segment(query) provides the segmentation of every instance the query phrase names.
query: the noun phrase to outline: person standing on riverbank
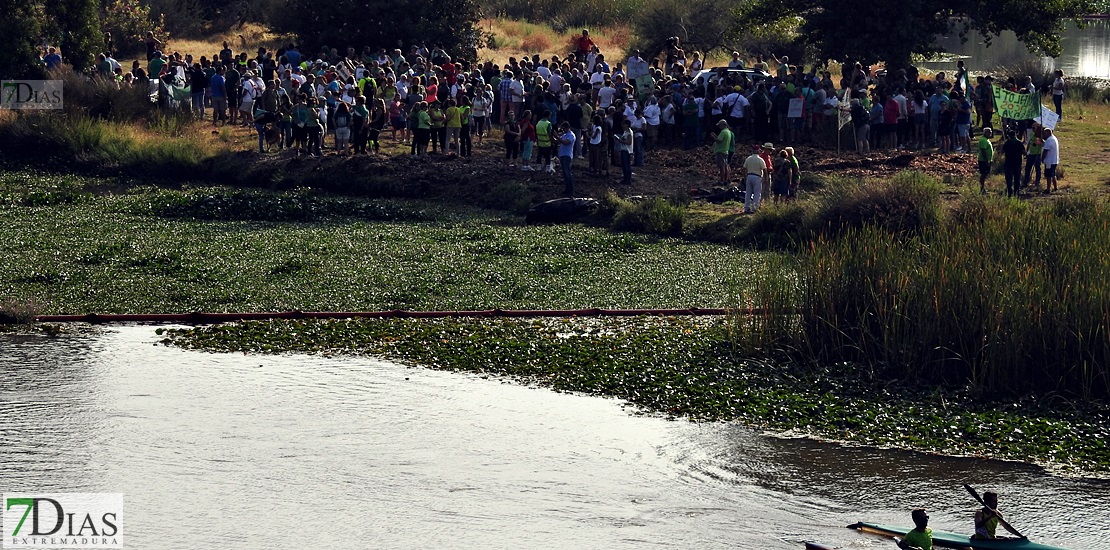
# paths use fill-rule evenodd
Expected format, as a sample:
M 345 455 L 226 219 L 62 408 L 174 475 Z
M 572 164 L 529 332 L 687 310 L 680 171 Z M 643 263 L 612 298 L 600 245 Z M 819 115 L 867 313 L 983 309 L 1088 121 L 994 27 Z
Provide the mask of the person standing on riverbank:
M 1031 177 L 1034 170 L 1036 174 L 1034 189 L 1038 191 L 1041 180 L 1041 155 L 1043 148 L 1044 141 L 1042 135 L 1041 127 L 1034 122 L 1032 126 L 1028 131 L 1026 143 L 1026 162 L 1022 187 L 1028 186 L 1031 181 Z
M 1055 77 L 1052 86 L 1052 96 L 1056 113 L 1062 119 L 1062 101 L 1064 94 L 1065 84 L 1063 71 L 1058 68 L 1055 72 Z
M 563 121 L 559 127 L 557 141 L 558 156 L 562 171 L 565 186 L 564 189 L 564 195 L 568 197 L 574 197 L 574 183 L 572 171 L 572 166 L 574 154 L 574 148 L 577 138 L 568 121 Z
M 728 154 L 733 143 L 733 134 L 729 128 L 727 120 L 723 119 L 717 122 L 718 133 L 713 134 L 714 141 L 713 152 L 715 161 L 719 170 L 719 175 L 718 184 L 727 187 L 730 185 L 730 168 L 728 160 Z
M 982 135 L 978 141 L 977 145 L 978 149 L 978 169 L 980 176 L 980 189 L 982 194 L 986 194 L 985 183 L 986 179 L 989 177 L 994 157 L 994 150 L 993 145 L 990 140 L 993 134 L 993 130 L 988 127 L 982 129 Z
M 1013 197 L 1017 195 L 1021 186 L 1021 174 L 1022 164 L 1025 157 L 1025 146 L 1017 137 L 1013 130 L 1006 131 L 1006 140 L 1003 146 L 1004 164 L 1004 172 L 1006 183 L 1006 191 L 1007 197 Z
M 767 166 L 765 160 L 760 156 L 758 148 L 755 148 L 743 164 L 745 174 L 744 213 L 749 214 L 753 213 L 758 209 L 762 192 L 763 182 L 767 174 Z
M 1045 194 L 1052 192 L 1057 191 L 1057 170 L 1060 160 L 1058 139 L 1050 128 L 1043 128 L 1044 142 L 1042 148 L 1042 161 L 1045 167 L 1044 174 L 1046 182 Z

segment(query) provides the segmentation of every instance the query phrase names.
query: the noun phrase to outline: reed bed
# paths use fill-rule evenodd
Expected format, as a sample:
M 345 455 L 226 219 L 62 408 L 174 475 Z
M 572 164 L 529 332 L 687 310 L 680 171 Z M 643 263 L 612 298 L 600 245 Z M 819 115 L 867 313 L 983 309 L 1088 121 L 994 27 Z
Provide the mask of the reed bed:
M 1110 207 L 1093 199 L 1077 199 L 1036 206 L 1001 199 L 967 198 L 927 231 L 893 232 L 874 223 L 848 230 L 839 236 L 818 235 L 798 263 L 798 290 L 786 285 L 767 285 L 758 305 L 782 307 L 793 302 L 778 293 L 792 293 L 799 314 L 796 326 L 770 320 L 752 327 L 761 345 L 787 350 L 805 363 L 825 366 L 839 364 L 865 365 L 878 377 L 973 390 L 987 395 L 1033 395 L 1088 400 L 1110 397 L 1110 294 L 1105 283 L 1110 277 L 1110 249 L 1105 245 L 1110 223 Z

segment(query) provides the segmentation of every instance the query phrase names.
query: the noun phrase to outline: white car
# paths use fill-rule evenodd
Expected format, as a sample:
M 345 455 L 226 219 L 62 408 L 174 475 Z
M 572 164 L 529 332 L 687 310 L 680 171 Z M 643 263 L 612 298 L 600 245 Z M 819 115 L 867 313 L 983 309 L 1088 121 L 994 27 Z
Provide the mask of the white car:
M 696 73 L 691 80 L 692 85 L 699 87 L 703 92 L 706 92 L 710 81 L 715 78 L 719 78 L 718 74 L 723 71 L 726 78 L 731 85 L 740 85 L 745 86 L 748 82 L 755 84 L 771 77 L 769 73 L 761 70 L 747 69 L 741 69 L 722 67 L 708 69 L 704 69 Z

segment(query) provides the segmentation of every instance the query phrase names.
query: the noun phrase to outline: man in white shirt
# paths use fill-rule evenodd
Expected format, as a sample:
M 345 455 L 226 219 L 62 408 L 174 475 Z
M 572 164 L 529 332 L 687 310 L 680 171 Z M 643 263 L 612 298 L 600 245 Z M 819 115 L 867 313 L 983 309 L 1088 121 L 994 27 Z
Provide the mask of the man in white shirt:
M 766 161 L 759 155 L 759 151 L 755 149 L 750 156 L 746 158 L 743 164 L 745 174 L 745 214 L 753 213 L 759 208 L 764 178 L 767 174 Z
M 899 87 L 893 98 L 898 105 L 899 111 L 897 122 L 897 144 L 904 148 L 904 144 L 908 141 L 909 122 L 908 115 L 907 100 L 904 94 L 904 88 Z
M 510 83 L 510 91 L 512 99 L 513 112 L 519 116 L 523 111 L 524 99 L 524 87 L 523 83 L 519 78 L 511 77 L 512 79 Z
M 745 114 L 750 105 L 749 100 L 742 93 L 738 85 L 733 91 L 725 97 L 726 104 L 730 106 L 730 111 L 726 114 L 730 127 L 739 134 L 744 127 L 744 120 Z
M 654 146 L 658 138 L 662 112 L 654 96 L 649 99 L 648 105 L 644 107 L 643 114 L 646 120 L 647 124 L 645 131 L 645 141 L 649 147 Z
M 612 105 L 613 99 L 616 94 L 616 90 L 611 80 L 606 87 L 605 86 L 598 91 L 598 98 L 599 108 L 606 109 Z
M 1043 129 L 1045 139 L 1042 152 L 1042 160 L 1045 166 L 1044 173 L 1046 180 L 1046 187 L 1044 192 L 1047 194 L 1057 190 L 1057 167 L 1060 161 L 1058 140 L 1050 128 Z

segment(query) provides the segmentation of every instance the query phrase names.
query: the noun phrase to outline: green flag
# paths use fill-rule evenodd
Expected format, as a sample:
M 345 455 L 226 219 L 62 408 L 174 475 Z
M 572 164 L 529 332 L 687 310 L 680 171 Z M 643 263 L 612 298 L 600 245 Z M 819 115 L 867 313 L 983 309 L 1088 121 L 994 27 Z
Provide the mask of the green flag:
M 1036 97 L 1031 94 L 1021 94 L 1003 89 L 997 86 L 993 86 L 994 103 L 999 117 L 1016 120 L 1026 120 L 1036 118 L 1040 113 L 1040 106 Z

